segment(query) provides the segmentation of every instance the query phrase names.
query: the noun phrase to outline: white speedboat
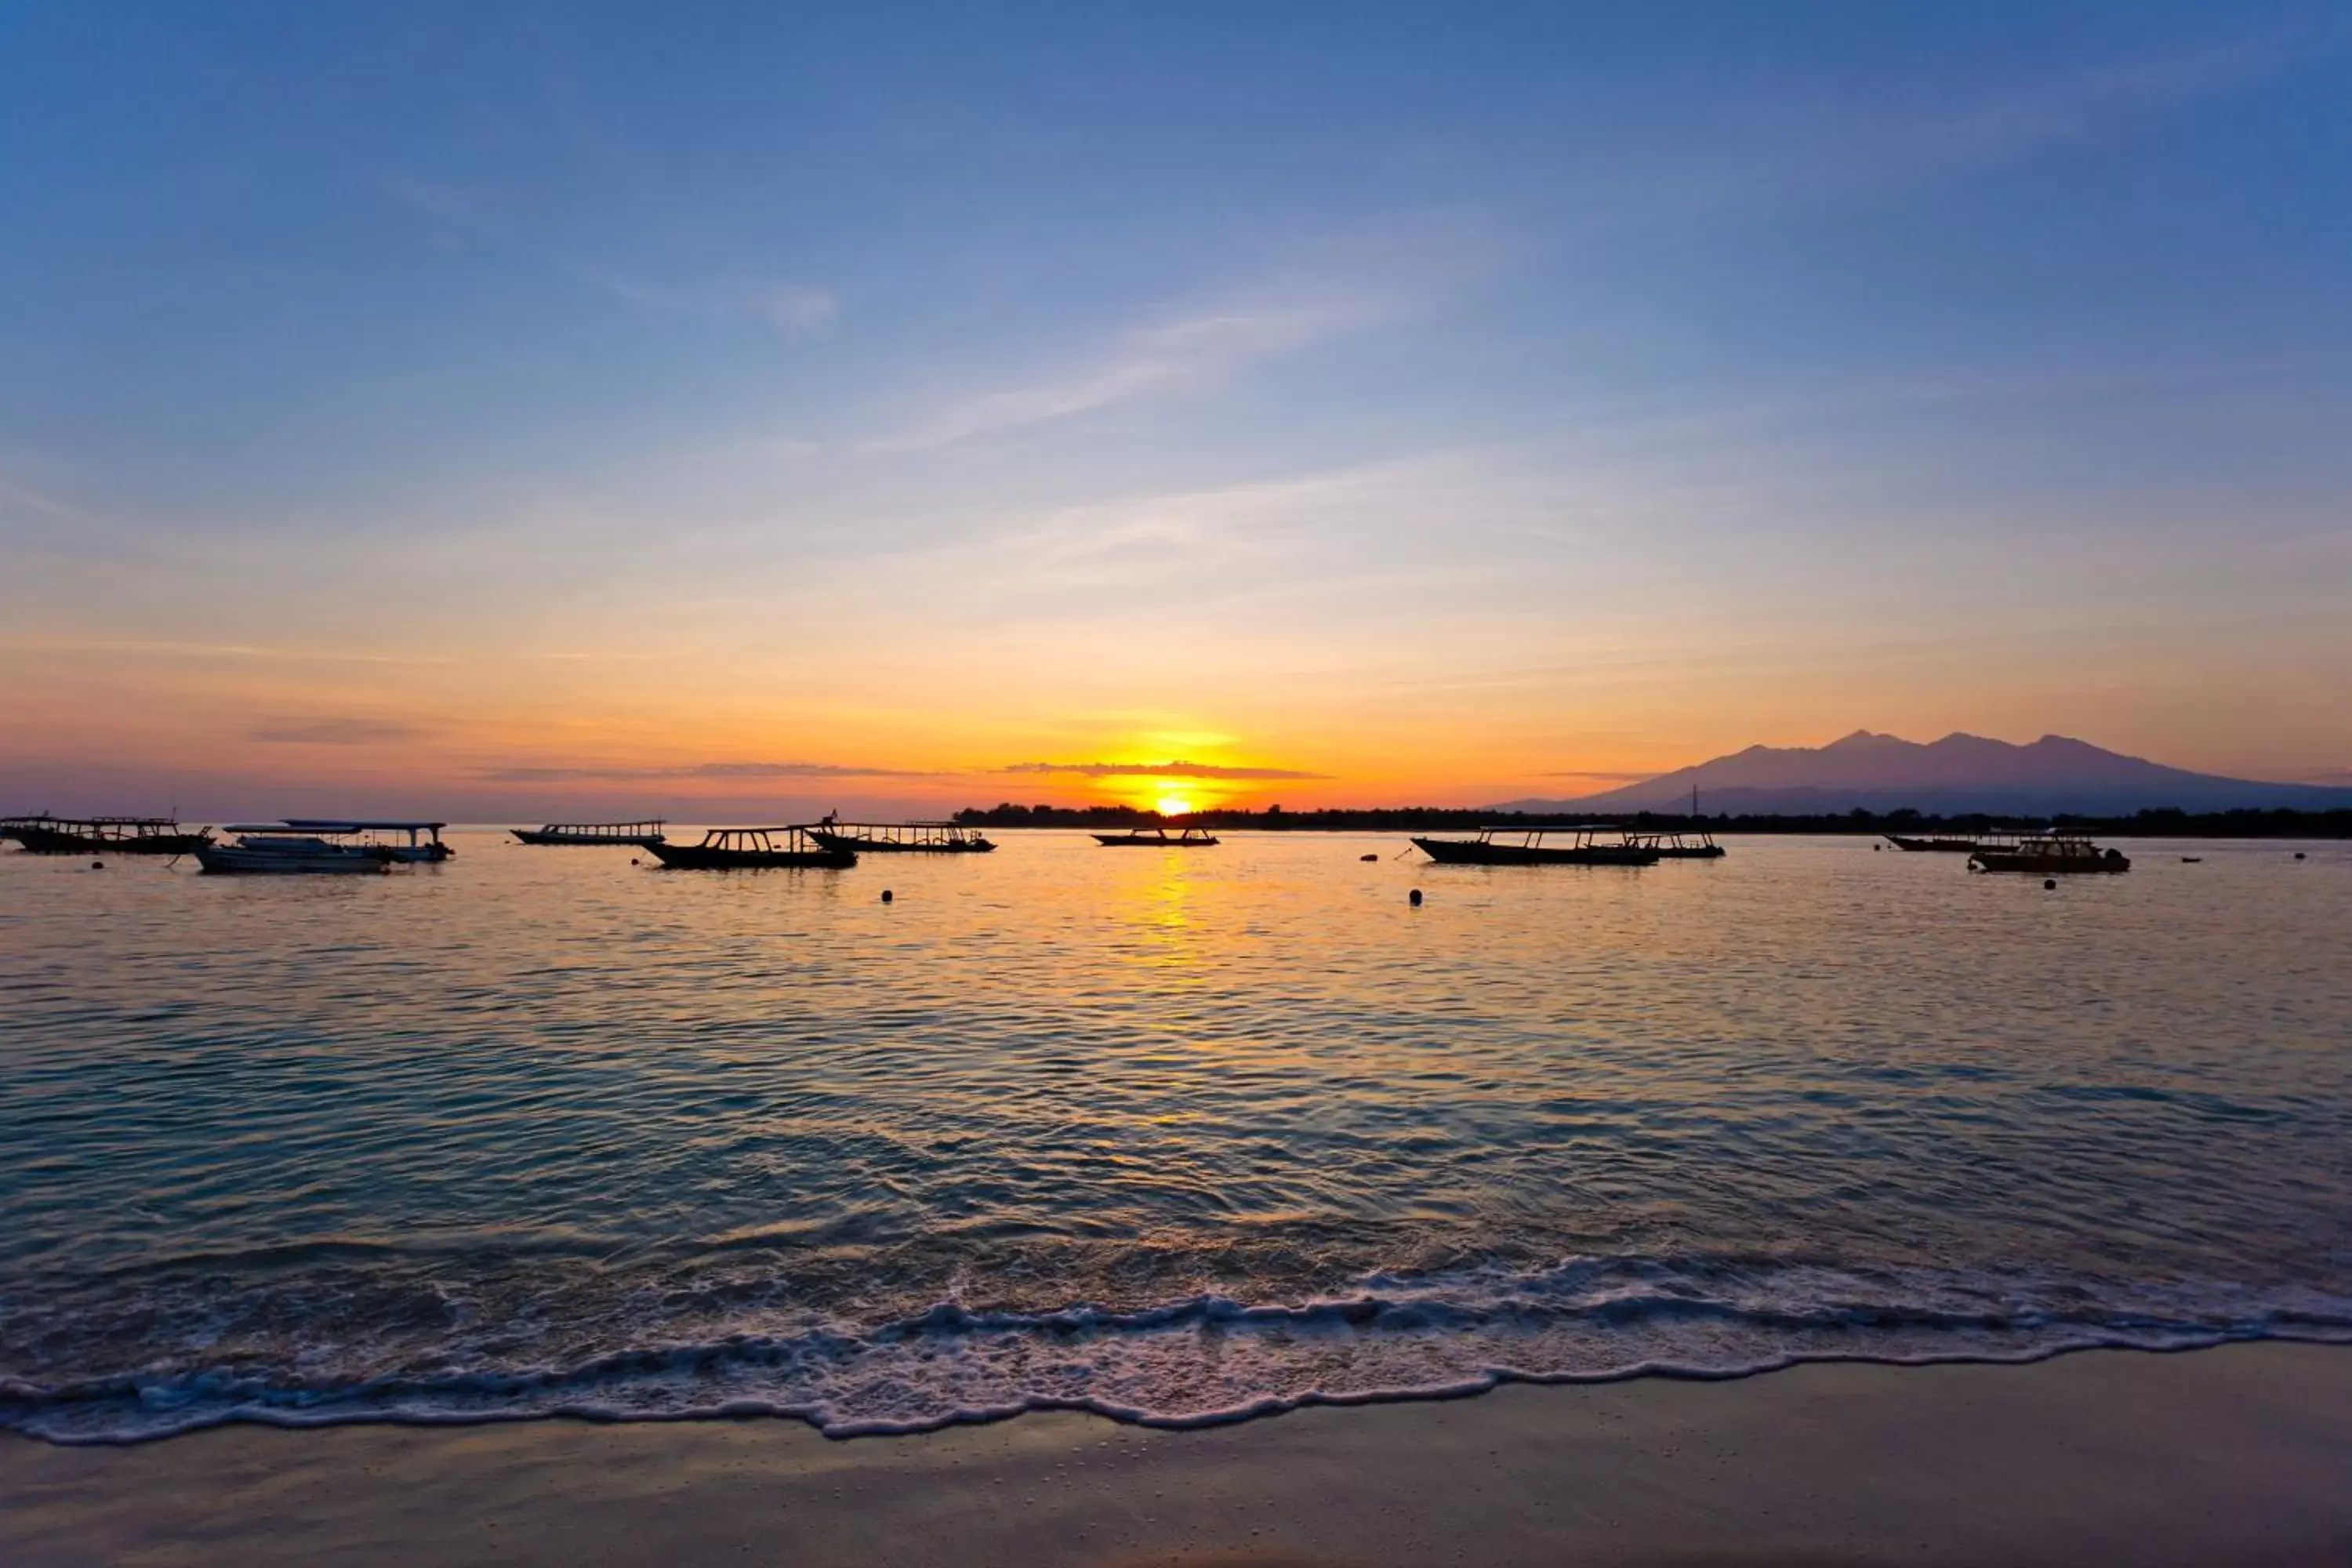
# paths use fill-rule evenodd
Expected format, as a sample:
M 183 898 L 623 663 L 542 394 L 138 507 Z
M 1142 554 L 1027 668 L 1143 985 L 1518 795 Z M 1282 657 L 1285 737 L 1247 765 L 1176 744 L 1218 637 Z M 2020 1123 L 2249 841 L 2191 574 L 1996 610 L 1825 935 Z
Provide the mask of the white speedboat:
M 233 826 L 226 831 L 240 835 L 234 844 L 204 846 L 195 852 L 201 869 L 208 873 L 269 874 L 383 874 L 389 872 L 391 861 L 374 848 L 334 840 L 316 833 L 298 833 L 284 826 Z

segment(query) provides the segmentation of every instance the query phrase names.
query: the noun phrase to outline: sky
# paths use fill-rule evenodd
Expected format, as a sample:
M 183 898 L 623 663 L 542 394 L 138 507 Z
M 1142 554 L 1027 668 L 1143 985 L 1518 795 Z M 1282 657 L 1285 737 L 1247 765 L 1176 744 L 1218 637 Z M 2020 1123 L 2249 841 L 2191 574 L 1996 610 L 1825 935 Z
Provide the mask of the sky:
M 0 810 L 792 816 L 996 803 L 1463 804 L 1591 793 L 1750 744 L 1819 744 L 1848 731 L 2073 736 L 2179 766 L 2274 780 L 2352 778 L 2352 13 L 2318 5 L 779 5 L 0 4 Z

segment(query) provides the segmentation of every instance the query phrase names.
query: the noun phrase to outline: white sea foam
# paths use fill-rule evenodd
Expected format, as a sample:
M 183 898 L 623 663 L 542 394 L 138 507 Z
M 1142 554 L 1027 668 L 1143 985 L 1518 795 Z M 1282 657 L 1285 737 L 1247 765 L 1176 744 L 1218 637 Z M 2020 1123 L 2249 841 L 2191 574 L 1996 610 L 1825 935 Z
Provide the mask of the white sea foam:
M 1582 1258 L 1538 1273 L 1370 1278 L 1358 1293 L 1296 1304 L 1251 1303 L 1209 1295 L 1126 1311 L 1080 1305 L 1045 1313 L 971 1310 L 952 1302 L 887 1325 L 826 1327 L 785 1336 L 737 1333 L 695 1343 L 644 1343 L 570 1363 L 460 1354 L 395 1374 L 338 1378 L 336 1348 L 315 1346 L 303 1366 L 195 1365 L 55 1386 L 18 1378 L 0 1385 L 0 1425 L 59 1442 L 129 1442 L 238 1419 L 299 1426 L 359 1420 L 445 1423 L 567 1415 L 610 1420 L 660 1420 L 758 1414 L 801 1418 L 836 1436 L 913 1432 L 1044 1409 L 1084 1410 L 1123 1421 L 1179 1427 L 1229 1422 L 1309 1405 L 1463 1396 L 1507 1382 L 1601 1381 L 1643 1376 L 1733 1378 L 1809 1361 L 2027 1361 L 2098 1345 L 2169 1351 L 2260 1338 L 2352 1342 L 2352 1300 L 2312 1292 L 2168 1284 L 2085 1300 L 2078 1282 L 1928 1273 L 1859 1275 L 1821 1267 L 1763 1268 L 1647 1259 Z

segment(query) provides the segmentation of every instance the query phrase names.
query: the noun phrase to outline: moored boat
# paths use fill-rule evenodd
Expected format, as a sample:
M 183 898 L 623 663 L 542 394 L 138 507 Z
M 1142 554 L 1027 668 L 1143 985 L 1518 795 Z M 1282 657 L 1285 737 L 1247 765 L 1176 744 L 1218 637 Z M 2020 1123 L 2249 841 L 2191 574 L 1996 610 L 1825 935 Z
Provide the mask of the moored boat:
M 208 830 L 182 831 L 176 819 L 119 816 L 68 819 L 45 816 L 10 819 L 0 836 L 15 837 L 27 853 L 58 855 L 101 854 L 176 856 L 189 854 L 214 841 Z
M 1616 826 L 1605 825 L 1500 825 L 1480 827 L 1473 839 L 1414 837 L 1411 840 L 1434 860 L 1445 864 L 1510 865 L 1563 864 L 1648 867 L 1664 858 L 1659 847 Z
M 299 832 L 287 824 L 234 826 L 226 830 L 240 836 L 232 845 L 209 844 L 194 851 L 200 867 L 206 873 L 224 874 L 387 874 L 392 861 L 368 847 L 346 842 L 320 832 Z
M 803 830 L 821 846 L 858 853 L 987 853 L 997 847 L 976 828 L 951 822 L 916 822 L 898 824 L 847 824 L 829 817 L 803 826 Z
M 2132 862 L 2115 847 L 2101 849 L 2086 837 L 2053 831 L 2020 837 L 2013 846 L 1980 848 L 1969 857 L 1969 868 L 1990 872 L 2018 872 L 2041 875 L 2126 872 Z
M 664 819 L 647 819 L 632 822 L 595 824 L 547 824 L 537 829 L 516 828 L 509 830 L 523 844 L 541 846 L 623 846 L 646 847 L 666 841 Z
M 1628 830 L 1627 841 L 1646 844 L 1654 848 L 1662 858 L 1706 859 L 1723 858 L 1727 852 L 1706 829 L 1672 829 L 1668 830 Z
M 438 863 L 451 858 L 457 852 L 439 837 L 446 823 L 401 820 L 346 819 L 289 819 L 285 823 L 285 828 L 352 840 L 354 847 L 374 854 L 392 864 Z
M 1908 852 L 1937 852 L 1972 854 L 1979 847 L 1980 838 L 1976 836 L 1947 835 L 1900 835 L 1889 832 L 1882 836 L 1899 849 Z
M 818 844 L 799 826 L 766 827 L 730 827 L 708 829 L 701 844 L 686 845 L 657 841 L 644 846 L 667 868 L 739 869 L 774 868 L 845 868 L 856 865 L 856 852 Z
M 1171 834 L 1166 826 L 1142 826 L 1119 833 L 1097 833 L 1091 835 L 1104 847 L 1201 847 L 1215 846 L 1221 841 L 1203 827 L 1185 826 Z

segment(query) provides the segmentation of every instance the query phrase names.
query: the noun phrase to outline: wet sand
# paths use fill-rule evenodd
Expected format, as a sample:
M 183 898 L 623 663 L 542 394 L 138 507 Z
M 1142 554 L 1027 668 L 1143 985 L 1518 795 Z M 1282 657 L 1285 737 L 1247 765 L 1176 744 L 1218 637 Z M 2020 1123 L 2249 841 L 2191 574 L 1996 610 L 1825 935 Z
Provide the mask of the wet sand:
M 617 1426 L 557 1421 L 460 1427 L 229 1428 L 128 1448 L 62 1448 L 22 1439 L 0 1440 L 0 1561 L 10 1564 L 378 1562 L 677 1565 L 705 1563 L 1248 1564 L 2340 1563 L 2352 1561 L 2352 1349 L 2266 1344 L 2170 1355 L 2101 1351 L 2023 1367 L 1815 1365 L 1725 1384 L 1647 1380 L 1598 1386 L 1511 1387 L 1471 1400 L 1319 1410 L 1202 1432 L 1155 1432 L 1061 1413 L 907 1438 L 829 1441 L 799 1423 L 773 1420 Z

